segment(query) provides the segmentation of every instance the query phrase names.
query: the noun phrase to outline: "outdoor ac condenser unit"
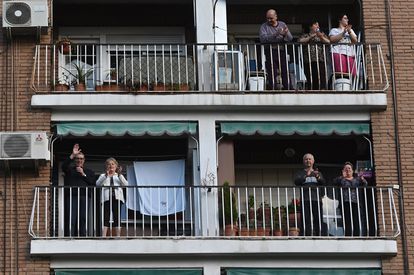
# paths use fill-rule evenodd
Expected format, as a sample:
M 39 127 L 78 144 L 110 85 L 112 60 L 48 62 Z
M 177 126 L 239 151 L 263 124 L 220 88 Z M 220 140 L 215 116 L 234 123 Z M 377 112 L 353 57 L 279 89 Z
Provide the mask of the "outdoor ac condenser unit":
M 31 0 L 19 1 L 3 0 L 3 27 L 8 28 L 16 29 L 20 28 L 24 30 L 30 31 L 30 29 L 48 27 L 48 7 L 47 0 Z M 18 33 L 24 34 L 27 32 L 21 31 Z
M 0 132 L 0 160 L 50 160 L 50 154 L 48 148 L 48 138 L 45 132 Z

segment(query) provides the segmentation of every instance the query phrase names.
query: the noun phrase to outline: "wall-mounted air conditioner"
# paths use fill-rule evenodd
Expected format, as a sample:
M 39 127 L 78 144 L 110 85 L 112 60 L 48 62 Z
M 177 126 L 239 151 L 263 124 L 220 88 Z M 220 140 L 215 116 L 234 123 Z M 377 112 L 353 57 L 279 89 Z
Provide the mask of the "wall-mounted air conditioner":
M 25 34 L 26 29 L 28 33 L 33 29 L 48 27 L 48 7 L 47 0 L 27 0 L 23 1 L 9 0 L 3 0 L 3 27 L 10 28 L 14 31 L 16 29 L 22 29 L 17 33 Z
M 45 132 L 0 132 L 0 160 L 50 160 L 50 153 L 48 147 L 48 138 Z

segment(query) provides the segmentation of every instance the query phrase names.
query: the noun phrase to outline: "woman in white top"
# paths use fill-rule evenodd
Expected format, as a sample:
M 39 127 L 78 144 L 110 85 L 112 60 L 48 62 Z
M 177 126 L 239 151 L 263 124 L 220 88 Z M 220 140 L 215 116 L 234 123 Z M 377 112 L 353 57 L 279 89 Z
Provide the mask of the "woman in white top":
M 106 169 L 106 173 L 100 175 L 96 183 L 97 186 L 103 186 L 108 188 L 102 188 L 101 197 L 101 203 L 103 203 L 104 213 L 104 224 L 103 231 L 102 235 L 105 237 L 110 226 L 110 217 L 112 211 L 113 223 L 116 229 L 116 236 L 120 236 L 121 229 L 120 222 L 120 209 L 121 203 L 124 203 L 124 198 L 123 193 L 122 186 L 127 186 L 128 182 L 120 172 L 120 168 L 117 161 L 113 158 L 108 158 L 105 163 Z
M 344 43 L 344 44 L 332 46 L 333 60 L 335 73 L 347 74 L 351 73 L 353 77 L 356 75 L 355 60 L 355 51 L 354 46 L 344 45 L 345 44 L 351 44 L 357 42 L 357 37 L 355 33 L 352 29 L 352 25 L 348 24 L 349 20 L 347 14 L 342 14 L 338 19 L 338 28 L 332 28 L 329 34 L 331 44 L 332 43 Z

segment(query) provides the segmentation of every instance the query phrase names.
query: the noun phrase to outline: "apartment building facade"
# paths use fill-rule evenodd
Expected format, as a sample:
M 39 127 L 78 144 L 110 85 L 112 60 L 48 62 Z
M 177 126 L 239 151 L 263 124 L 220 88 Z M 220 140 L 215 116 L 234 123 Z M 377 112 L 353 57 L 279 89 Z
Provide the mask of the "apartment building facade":
M 412 180 L 410 89 L 413 85 L 409 73 L 413 65 L 408 24 L 414 2 L 341 1 L 333 4 L 329 1 L 247 1 L 243 0 L 101 1 L 32 0 L 28 1 L 3 1 L 3 24 L 1 46 L 1 121 L 2 153 L 8 154 L 5 141 L 9 134 L 19 136 L 34 133 L 29 142 L 34 148 L 40 143 L 50 155 L 34 158 L 2 155 L 2 225 L 1 268 L 5 274 L 223 274 L 394 274 L 409 274 L 412 244 L 410 238 L 410 188 Z M 356 73 L 334 74 L 332 45 L 321 45 L 323 67 L 317 67 L 317 80 L 325 79 L 326 86 L 316 88 L 307 85 L 313 80 L 305 75 L 307 54 L 312 46 L 294 42 L 272 45 L 259 43 L 258 31 L 269 8 L 277 9 L 279 20 L 286 22 L 296 41 L 315 17 L 325 33 L 336 26 L 338 14 L 347 13 L 360 40 L 354 45 Z M 103 173 L 105 158 L 115 157 L 123 167 L 130 185 L 123 190 L 127 201 L 120 209 L 121 236 L 102 237 L 104 209 L 101 200 L 102 187 L 64 187 L 62 164 L 70 155 L 74 144 L 79 144 L 86 156 L 86 165 L 98 175 Z M 328 182 L 320 189 L 309 189 L 293 185 L 294 173 L 302 168 L 302 155 L 310 152 L 315 156 L 316 164 Z M 334 187 L 334 181 L 346 160 L 354 163 L 357 172 L 368 180 L 367 186 L 356 189 Z M 279 83 L 268 85 L 277 72 L 265 68 L 271 51 L 285 52 L 277 57 L 279 64 L 285 62 L 290 88 L 286 90 Z M 344 196 L 356 190 L 358 210 L 351 219 L 358 219 L 359 232 L 346 235 Z M 303 236 L 308 217 L 303 216 L 310 190 L 322 202 L 317 210 L 321 218 L 319 224 L 312 224 L 312 236 Z M 81 193 L 86 194 L 85 225 L 78 222 L 83 211 L 72 207 Z M 45 22 L 37 18 L 36 12 L 47 17 L 46 26 L 35 27 Z

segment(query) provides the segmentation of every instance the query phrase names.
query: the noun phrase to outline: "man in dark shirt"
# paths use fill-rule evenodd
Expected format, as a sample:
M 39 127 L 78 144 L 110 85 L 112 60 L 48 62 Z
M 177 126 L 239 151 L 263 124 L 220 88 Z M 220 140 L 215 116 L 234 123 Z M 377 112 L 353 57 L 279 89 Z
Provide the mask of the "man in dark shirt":
M 65 235 L 74 236 L 86 236 L 86 221 L 88 197 L 93 191 L 89 188 L 87 191 L 85 187 L 95 186 L 95 175 L 93 171 L 84 167 L 85 159 L 84 155 L 79 147 L 79 143 L 73 146 L 72 154 L 63 162 L 62 167 L 64 174 L 64 183 L 65 187 L 70 187 L 64 189 L 65 195 L 65 211 L 67 216 L 65 230 Z
M 304 168 L 296 173 L 294 181 L 295 185 L 304 188 L 301 191 L 302 213 L 302 217 L 304 217 L 305 223 L 301 231 L 306 236 L 315 236 L 326 235 L 325 231 L 325 226 L 323 225 L 322 214 L 322 210 L 321 195 L 315 187 L 326 184 L 321 172 L 314 168 L 314 156 L 308 152 L 303 157 Z
M 269 83 L 268 82 L 269 88 L 273 90 L 277 88 L 276 85 L 278 82 L 278 74 L 280 74 L 282 79 L 282 84 L 284 89 L 292 89 L 292 80 L 288 78 L 288 63 L 286 53 L 286 49 L 284 43 L 292 41 L 293 37 L 285 23 L 278 20 L 276 11 L 272 9 L 267 11 L 266 16 L 267 22 L 261 25 L 259 33 L 260 42 L 270 44 L 265 46 L 266 66 L 266 71 Z

